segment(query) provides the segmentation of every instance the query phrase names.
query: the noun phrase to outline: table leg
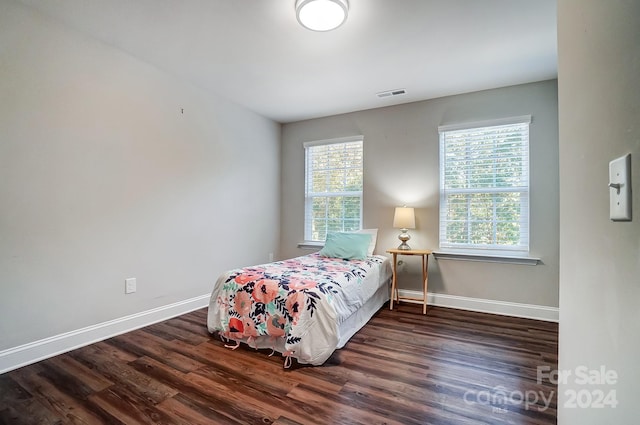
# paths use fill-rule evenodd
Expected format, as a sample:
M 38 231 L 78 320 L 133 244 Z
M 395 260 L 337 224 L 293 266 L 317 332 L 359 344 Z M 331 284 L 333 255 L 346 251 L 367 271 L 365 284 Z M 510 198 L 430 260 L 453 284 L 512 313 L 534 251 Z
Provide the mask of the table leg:
M 397 254 L 393 252 L 392 257 L 393 264 L 392 271 L 392 284 L 390 302 L 390 310 L 394 310 L 393 309 L 394 298 L 396 297 L 397 283 Z
M 423 255 L 423 314 L 426 315 L 427 313 L 427 300 L 428 278 L 428 259 L 429 255 L 427 255 L 429 254 Z

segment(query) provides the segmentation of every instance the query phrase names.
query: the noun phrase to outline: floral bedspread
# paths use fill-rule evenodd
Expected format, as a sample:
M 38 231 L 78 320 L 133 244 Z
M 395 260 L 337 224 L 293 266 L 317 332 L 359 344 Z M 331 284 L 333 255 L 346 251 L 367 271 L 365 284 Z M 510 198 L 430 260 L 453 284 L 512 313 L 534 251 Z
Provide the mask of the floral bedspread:
M 379 271 L 386 257 L 372 256 L 364 260 L 346 260 L 322 257 L 316 253 L 300 257 L 247 268 L 232 270 L 220 276 L 212 292 L 208 315 L 208 327 L 210 332 L 217 332 L 226 340 L 242 341 L 256 348 L 270 348 L 298 359 L 300 363 L 322 364 L 336 348 L 339 338 L 339 325 L 372 296 L 386 279 Z

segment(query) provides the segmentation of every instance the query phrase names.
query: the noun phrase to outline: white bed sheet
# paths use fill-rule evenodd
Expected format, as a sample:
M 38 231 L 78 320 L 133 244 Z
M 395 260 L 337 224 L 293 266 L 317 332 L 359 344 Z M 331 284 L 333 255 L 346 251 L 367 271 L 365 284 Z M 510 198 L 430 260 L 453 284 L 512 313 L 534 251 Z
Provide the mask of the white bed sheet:
M 232 340 L 244 342 L 255 348 L 270 348 L 285 355 L 291 355 L 301 363 L 317 365 L 324 363 L 336 349 L 342 348 L 357 331 L 362 328 L 389 298 L 389 284 L 392 273 L 390 260 L 385 256 L 376 255 L 381 262 L 378 267 L 372 268 L 358 284 L 340 286 L 341 293 L 325 303 L 320 303 L 315 317 L 309 319 L 307 310 L 299 317 L 303 326 L 296 328 L 294 336 L 300 336 L 302 340 L 295 344 L 295 350 L 281 338 L 275 339 L 268 335 L 246 338 L 234 337 Z M 210 300 L 208 323 L 209 331 L 214 332 L 221 328 L 223 313 L 220 309 L 220 289 L 233 271 L 219 277 Z

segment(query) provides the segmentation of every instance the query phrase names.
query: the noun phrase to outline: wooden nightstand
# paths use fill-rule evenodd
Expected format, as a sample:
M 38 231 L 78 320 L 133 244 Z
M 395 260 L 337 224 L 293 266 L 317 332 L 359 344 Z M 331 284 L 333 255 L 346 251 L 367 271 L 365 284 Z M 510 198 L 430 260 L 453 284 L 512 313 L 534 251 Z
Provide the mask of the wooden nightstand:
M 390 310 L 393 310 L 393 305 L 394 301 L 398 302 L 402 300 L 406 300 L 421 301 L 423 304 L 423 314 L 427 314 L 427 298 L 428 276 L 427 270 L 428 266 L 428 258 L 432 251 L 430 250 L 408 250 L 390 249 L 385 252 L 392 254 L 393 268 L 393 273 L 390 306 Z M 398 293 L 397 282 L 397 255 L 403 255 L 422 256 L 423 290 L 423 298 L 407 297 L 400 297 Z

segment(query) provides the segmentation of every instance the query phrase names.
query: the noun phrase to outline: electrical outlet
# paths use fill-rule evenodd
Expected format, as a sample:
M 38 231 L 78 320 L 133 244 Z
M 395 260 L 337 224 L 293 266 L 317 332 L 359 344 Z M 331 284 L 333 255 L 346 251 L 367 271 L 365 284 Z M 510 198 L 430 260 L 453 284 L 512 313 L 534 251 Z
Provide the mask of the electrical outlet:
M 125 294 L 135 293 L 137 289 L 137 285 L 136 278 L 128 278 L 126 279 L 125 280 Z
M 405 272 L 406 263 L 402 260 L 399 260 L 397 263 L 397 271 L 401 273 Z
M 273 253 L 269 253 L 268 259 L 269 257 L 269 262 L 273 262 L 274 260 L 274 255 Z

